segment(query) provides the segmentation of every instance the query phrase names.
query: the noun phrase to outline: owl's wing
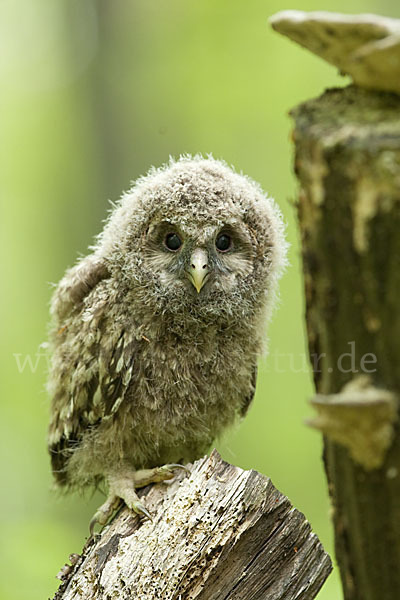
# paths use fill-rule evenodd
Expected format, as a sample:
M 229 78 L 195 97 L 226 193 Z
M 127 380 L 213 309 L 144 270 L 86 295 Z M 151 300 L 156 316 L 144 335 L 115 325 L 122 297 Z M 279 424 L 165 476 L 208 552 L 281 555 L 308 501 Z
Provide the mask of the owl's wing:
M 57 325 L 62 326 L 64 320 L 71 316 L 82 303 L 84 299 L 95 287 L 100 281 L 109 277 L 110 275 L 104 262 L 96 258 L 91 254 L 82 260 L 76 265 L 67 271 L 65 275 L 59 283 L 52 299 L 51 310 L 52 315 Z
M 242 404 L 240 412 L 240 416 L 243 417 L 247 414 L 249 408 L 254 398 L 256 386 L 257 376 L 257 365 L 254 365 L 251 378 L 251 381 L 248 392 Z
M 128 341 L 123 327 L 109 322 L 107 296 L 104 292 L 104 283 L 110 276 L 106 267 L 91 257 L 87 257 L 73 269 L 69 270 L 60 283 L 53 298 L 52 309 L 55 325 L 53 336 L 53 359 L 49 382 L 49 388 L 53 398 L 48 440 L 53 472 L 57 481 L 62 484 L 67 482 L 66 465 L 73 452 L 79 445 L 85 432 L 95 428 L 103 421 L 111 417 L 119 408 L 131 379 L 135 352 L 137 341 Z

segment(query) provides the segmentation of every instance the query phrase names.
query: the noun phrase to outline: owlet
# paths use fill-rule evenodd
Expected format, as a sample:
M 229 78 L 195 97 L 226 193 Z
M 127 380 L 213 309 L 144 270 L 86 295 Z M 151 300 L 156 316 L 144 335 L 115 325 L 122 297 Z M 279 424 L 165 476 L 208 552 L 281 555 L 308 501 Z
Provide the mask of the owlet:
M 197 459 L 207 451 L 215 438 L 238 418 L 245 415 L 254 395 L 258 358 L 265 344 L 265 326 L 276 297 L 277 282 L 285 262 L 286 245 L 282 217 L 276 204 L 250 179 L 233 171 L 225 163 L 209 158 L 184 156 L 140 178 L 113 209 L 90 254 L 69 269 L 56 288 L 51 304 L 52 326 L 51 337 L 52 359 L 49 383 L 52 403 L 48 442 L 54 476 L 58 486 L 83 488 L 105 481 L 108 487 L 108 498 L 95 515 L 90 525 L 105 524 L 121 501 L 136 512 L 149 516 L 134 490 L 149 483 L 171 478 L 180 464 Z

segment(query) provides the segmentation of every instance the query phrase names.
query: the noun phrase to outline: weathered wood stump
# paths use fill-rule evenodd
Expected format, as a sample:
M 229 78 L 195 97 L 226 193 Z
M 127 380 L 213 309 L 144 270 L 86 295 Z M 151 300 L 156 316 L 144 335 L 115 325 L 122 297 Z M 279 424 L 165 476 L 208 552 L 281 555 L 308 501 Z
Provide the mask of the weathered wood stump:
M 400 596 L 400 436 L 397 420 L 400 384 L 400 97 L 390 93 L 368 91 L 351 86 L 344 89 L 330 90 L 321 97 L 303 104 L 292 112 L 295 122 L 294 138 L 296 147 L 295 168 L 301 184 L 298 209 L 303 249 L 309 347 L 318 397 L 313 401 L 319 413 L 312 424 L 325 434 L 325 464 L 333 506 L 337 558 L 340 567 L 346 600 L 397 600 Z
M 324 459 L 333 508 L 336 549 L 345 600 L 398 600 L 400 596 L 400 433 L 398 418 L 398 399 L 400 392 L 400 106 L 400 21 L 372 15 L 342 15 L 333 13 L 288 11 L 274 16 L 271 22 L 274 28 L 348 73 L 358 86 L 329 90 L 320 97 L 302 104 L 290 113 L 294 119 L 295 168 L 300 184 L 298 212 L 302 246 L 306 302 L 306 315 L 310 355 L 317 395 L 313 402 L 318 414 L 310 423 L 324 433 Z
M 210 457 L 205 457 L 190 466 L 191 475 L 179 474 L 171 483 L 157 484 L 144 489 L 141 496 L 153 516 L 153 522 L 140 520 L 125 508 L 96 540 L 88 542 L 81 555 L 71 556 L 73 566 L 62 569 L 63 582 L 54 600 L 109 599 L 113 598 L 147 600 L 159 599 L 172 600 L 310 600 L 314 598 L 331 570 L 331 562 L 303 514 L 291 506 L 289 500 L 274 487 L 270 479 L 254 471 L 244 471 L 223 461 L 214 450 Z

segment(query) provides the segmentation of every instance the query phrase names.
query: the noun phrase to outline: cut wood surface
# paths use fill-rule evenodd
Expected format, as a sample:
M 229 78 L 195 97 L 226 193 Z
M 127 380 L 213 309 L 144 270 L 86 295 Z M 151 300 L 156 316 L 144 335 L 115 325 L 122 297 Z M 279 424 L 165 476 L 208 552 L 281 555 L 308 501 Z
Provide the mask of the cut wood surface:
M 255 471 L 245 471 L 223 461 L 215 449 L 211 455 L 189 465 L 191 474 L 179 473 L 172 482 L 149 486 L 142 491 L 141 498 L 153 516 L 153 521 L 141 520 L 124 508 L 96 539 L 88 542 L 81 555 L 71 555 L 73 566 L 63 567 L 63 582 L 54 600 L 100 599 L 231 600 L 309 600 L 315 597 L 331 570 L 331 561 L 303 514 L 293 507 L 288 499 L 273 486 L 271 480 Z

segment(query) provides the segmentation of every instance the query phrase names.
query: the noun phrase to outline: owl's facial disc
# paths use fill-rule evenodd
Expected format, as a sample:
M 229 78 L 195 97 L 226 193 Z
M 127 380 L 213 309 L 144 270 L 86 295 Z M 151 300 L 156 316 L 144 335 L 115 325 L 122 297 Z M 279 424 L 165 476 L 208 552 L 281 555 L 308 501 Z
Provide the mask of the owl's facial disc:
M 202 248 L 196 248 L 193 252 L 190 258 L 190 269 L 187 273 L 189 279 L 196 289 L 199 294 L 208 276 L 210 271 L 208 263 L 208 256 L 206 251 Z
M 152 272 L 157 273 L 165 292 L 170 289 L 172 294 L 178 289 L 187 289 L 188 297 L 197 298 L 199 303 L 206 303 L 216 299 L 219 294 L 236 294 L 239 282 L 251 273 L 254 254 L 250 234 L 247 229 L 239 223 L 213 226 L 201 224 L 188 230 L 167 221 L 159 221 L 153 223 L 146 232 L 145 245 L 146 262 Z

